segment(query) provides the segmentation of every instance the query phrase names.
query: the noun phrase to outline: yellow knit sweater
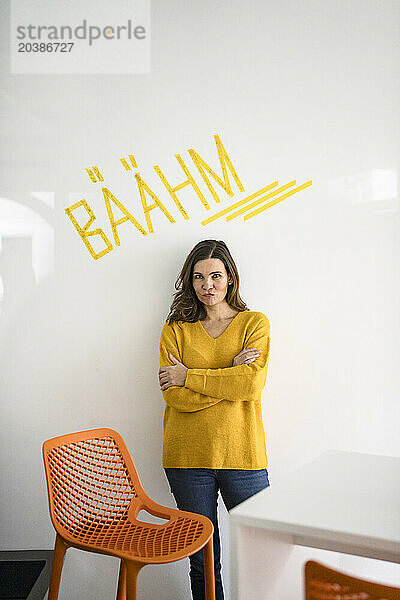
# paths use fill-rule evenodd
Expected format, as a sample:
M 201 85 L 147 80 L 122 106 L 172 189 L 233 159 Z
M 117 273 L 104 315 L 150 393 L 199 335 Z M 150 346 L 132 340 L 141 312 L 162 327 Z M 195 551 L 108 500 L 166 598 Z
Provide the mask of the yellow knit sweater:
M 160 339 L 160 366 L 169 366 L 174 364 L 169 357 L 169 352 L 188 368 L 185 386 L 172 386 L 161 392 L 166 403 L 163 422 L 164 435 L 163 446 L 163 467 L 171 468 L 256 469 L 266 468 L 268 464 L 261 406 L 261 393 L 266 381 L 270 344 L 270 328 L 268 318 L 261 312 L 244 310 L 238 313 L 222 333 L 215 339 L 208 334 L 199 320 L 193 323 L 181 321 L 164 324 Z M 251 364 L 232 366 L 234 357 L 245 348 L 254 347 L 262 352 Z

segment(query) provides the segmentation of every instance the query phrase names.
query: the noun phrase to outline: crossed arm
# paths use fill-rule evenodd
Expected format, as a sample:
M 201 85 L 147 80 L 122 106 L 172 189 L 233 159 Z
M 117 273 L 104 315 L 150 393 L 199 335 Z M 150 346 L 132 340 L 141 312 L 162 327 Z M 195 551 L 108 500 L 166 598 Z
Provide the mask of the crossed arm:
M 196 393 L 186 387 L 180 386 L 171 386 L 164 390 L 161 390 L 166 404 L 182 412 L 193 412 L 207 408 L 221 401 L 221 399 L 208 396 L 200 393 Z M 162 330 L 159 349 L 160 351 L 160 367 L 165 366 L 173 366 L 174 363 L 170 360 L 169 353 L 170 353 L 181 361 L 181 358 L 175 334 L 171 326 L 165 324 Z
M 256 399 L 263 388 L 266 381 L 270 344 L 270 332 L 268 320 L 264 317 L 257 325 L 246 342 L 246 347 L 255 347 L 262 352 L 252 363 L 239 365 L 232 367 L 213 369 L 205 369 L 189 368 L 186 375 L 185 386 L 171 386 L 161 392 L 168 405 L 182 412 L 193 412 L 207 408 L 223 400 L 234 401 L 251 401 Z M 161 333 L 160 346 L 160 367 L 174 365 L 169 357 L 169 352 L 180 361 L 182 360 L 173 328 L 165 324 Z

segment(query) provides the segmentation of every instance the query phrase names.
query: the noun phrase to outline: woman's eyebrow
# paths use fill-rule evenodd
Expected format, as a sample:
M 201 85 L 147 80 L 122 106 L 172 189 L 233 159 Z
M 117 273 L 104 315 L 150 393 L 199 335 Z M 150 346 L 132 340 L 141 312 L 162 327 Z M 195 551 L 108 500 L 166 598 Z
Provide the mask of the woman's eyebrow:
M 223 273 L 220 271 L 214 271 L 209 274 L 219 273 Z M 198 271 L 194 272 L 194 274 L 203 274 L 200 272 L 196 272 Z

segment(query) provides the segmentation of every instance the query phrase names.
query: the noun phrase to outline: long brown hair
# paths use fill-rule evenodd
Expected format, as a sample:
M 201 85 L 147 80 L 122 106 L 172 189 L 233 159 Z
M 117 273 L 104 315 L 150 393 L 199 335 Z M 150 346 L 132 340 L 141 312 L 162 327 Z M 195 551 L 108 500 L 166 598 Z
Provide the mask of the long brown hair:
M 194 266 L 198 261 L 210 258 L 215 258 L 219 259 L 223 262 L 228 275 L 233 279 L 233 283 L 229 284 L 225 298 L 230 307 L 239 311 L 249 310 L 246 304 L 241 298 L 239 292 L 239 275 L 236 265 L 226 244 L 221 240 L 215 240 L 211 239 L 201 241 L 196 244 L 187 257 L 180 273 L 175 283 L 176 292 L 167 317 L 168 322 L 178 321 L 193 322 L 206 318 L 207 312 L 203 304 L 199 300 L 194 290 L 192 282 L 193 270 Z

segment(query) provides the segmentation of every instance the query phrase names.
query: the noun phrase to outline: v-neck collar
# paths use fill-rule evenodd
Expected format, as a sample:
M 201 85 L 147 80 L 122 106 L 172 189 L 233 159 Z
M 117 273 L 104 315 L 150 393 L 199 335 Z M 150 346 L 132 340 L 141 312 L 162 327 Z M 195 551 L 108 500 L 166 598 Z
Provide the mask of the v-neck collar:
M 235 316 L 229 323 L 222 332 L 221 334 L 220 334 L 216 337 L 211 336 L 206 330 L 200 320 L 197 321 L 197 322 L 203 331 L 208 337 L 209 339 L 213 340 L 217 340 L 223 336 L 232 323 L 236 320 L 240 313 L 244 312 L 246 311 L 239 311 Z

